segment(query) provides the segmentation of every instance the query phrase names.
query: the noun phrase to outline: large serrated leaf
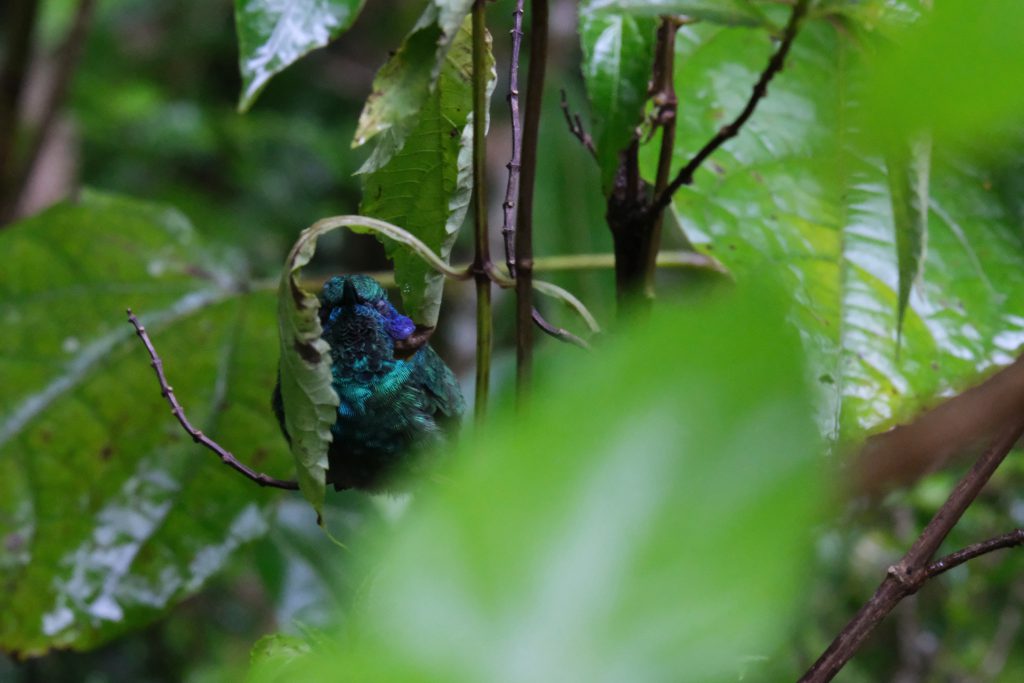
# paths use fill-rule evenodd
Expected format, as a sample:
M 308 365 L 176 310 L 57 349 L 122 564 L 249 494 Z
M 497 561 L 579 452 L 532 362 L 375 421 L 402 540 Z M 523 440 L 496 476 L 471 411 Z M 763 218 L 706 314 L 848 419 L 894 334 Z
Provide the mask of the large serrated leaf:
M 353 24 L 366 0 L 235 0 L 235 18 L 239 49 L 239 64 L 243 85 L 238 107 L 241 112 L 249 109 L 270 79 L 309 52 L 326 45 Z
M 373 89 L 363 108 L 352 143 L 353 147 L 361 146 L 377 135 L 387 132 L 391 138 L 386 146 L 379 147 L 366 171 L 378 168 L 387 162 L 392 154 L 400 149 L 421 108 L 434 87 L 444 66 L 447 53 L 472 5 L 472 0 L 457 0 L 446 2 L 439 0 L 429 4 L 403 43 L 378 72 L 373 83 Z
M 467 211 L 472 188 L 471 161 L 472 133 L 472 46 L 471 23 L 468 17 L 458 31 L 446 56 L 437 84 L 424 101 L 414 124 L 400 151 L 385 164 L 366 173 L 363 178 L 363 198 L 359 213 L 399 225 L 420 239 L 447 261 L 454 241 Z M 388 239 L 382 238 L 389 257 L 394 261 L 395 277 L 401 292 L 405 311 L 418 323 L 433 327 L 437 323 L 444 278 L 417 256 Z M 490 38 L 487 34 L 488 101 L 496 79 Z
M 298 279 L 301 270 L 314 255 L 319 232 L 312 227 L 303 231 L 287 257 L 278 290 L 279 381 L 286 428 L 297 468 L 300 490 L 316 511 L 320 520 L 324 498 L 328 465 L 327 450 L 332 439 L 331 428 L 337 418 L 339 399 L 332 386 L 330 346 L 321 338 L 322 330 L 318 315 L 319 299 L 302 288 Z
M 528 415 L 505 413 L 477 441 L 464 443 L 444 486 L 422 491 L 397 528 L 374 534 L 372 545 L 384 547 L 344 633 L 315 656 L 275 662 L 255 672 L 255 681 L 322 680 L 444 682 L 623 681 L 635 682 L 764 680 L 765 661 L 788 644 L 785 638 L 809 576 L 813 526 L 825 486 L 821 477 L 820 452 L 796 334 L 784 321 L 785 306 L 774 295 L 747 291 L 686 312 L 669 308 L 657 311 L 641 325 L 625 326 L 614 342 L 551 369 Z M 758 352 L 752 354 L 750 329 L 757 329 Z
M 632 16 L 624 12 L 596 11 L 593 6 L 600 3 L 590 2 L 580 8 L 580 38 L 584 56 L 583 69 L 584 80 L 591 103 L 594 122 L 594 135 L 604 191 L 610 193 L 621 154 L 636 135 L 637 128 L 642 121 L 647 97 L 647 82 L 650 77 L 654 59 L 654 49 L 657 20 L 654 16 Z
M 274 382 L 273 297 L 268 293 L 241 293 L 228 274 L 217 269 L 181 214 L 166 208 L 87 192 L 78 203 L 63 204 L 5 229 L 0 235 L 5 264 L 0 270 L 0 315 L 4 341 L 0 348 L 0 586 L 0 649 L 32 656 L 53 648 L 89 649 L 145 624 L 198 590 L 239 545 L 265 531 L 264 505 L 275 496 L 241 478 L 184 435 L 160 393 L 146 353 L 124 318 L 124 308 L 133 306 L 149 330 L 177 394 L 193 423 L 249 464 L 276 474 L 287 474 L 288 462 L 267 401 Z
M 859 52 L 846 34 L 823 22 L 807 22 L 796 42 L 786 66 L 747 125 L 697 172 L 694 185 L 678 192 L 673 209 L 692 239 L 720 259 L 742 280 L 766 262 L 778 264 L 795 299 L 794 317 L 816 357 L 826 404 L 822 417 L 826 430 L 855 438 L 906 419 L 939 396 L 965 388 L 989 371 L 1009 362 L 1024 340 L 1024 258 L 1014 217 L 1004 208 L 983 167 L 949 156 L 936 147 L 931 175 L 929 243 L 919 284 L 906 309 L 900 355 L 896 353 L 899 272 L 889 190 L 883 162 L 856 145 L 850 126 L 861 85 L 855 67 Z M 684 26 L 677 66 L 677 89 L 680 99 L 676 169 L 741 109 L 774 47 L 759 31 Z M 655 174 L 654 150 L 647 150 L 643 163 L 649 178 Z

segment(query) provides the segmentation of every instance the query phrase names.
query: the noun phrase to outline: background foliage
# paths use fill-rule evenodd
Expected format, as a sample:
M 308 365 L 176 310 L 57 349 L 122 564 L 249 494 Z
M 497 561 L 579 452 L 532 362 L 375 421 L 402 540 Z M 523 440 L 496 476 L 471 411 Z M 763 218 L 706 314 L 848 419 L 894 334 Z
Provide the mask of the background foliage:
M 931 14 L 917 2 L 828 0 L 815 2 L 784 70 L 751 121 L 675 197 L 666 245 L 692 243 L 730 268 L 737 290 L 686 310 L 670 304 L 648 324 L 620 323 L 617 337 L 591 356 L 543 341 L 537 404 L 525 425 L 506 414 L 454 453 L 455 469 L 412 500 L 328 494 L 324 521 L 347 549 L 328 543 L 296 497 L 255 488 L 191 445 L 169 417 L 122 311 L 129 304 L 143 315 L 192 420 L 252 465 L 284 477 L 292 466 L 268 405 L 277 362 L 274 283 L 289 244 L 318 217 L 360 210 L 434 236 L 431 245 L 467 262 L 467 236 L 453 242 L 468 201 L 465 2 L 397 3 L 236 1 L 238 44 L 230 4 L 114 0 L 100 4 L 76 75 L 60 138 L 43 159 L 37 202 L 75 197 L 0 231 L 6 263 L 0 271 L 0 587 L 0 648 L 26 656 L 69 647 L 23 664 L 0 659 L 0 679 L 27 680 L 219 680 L 249 668 L 257 681 L 346 675 L 355 680 L 538 680 L 555 670 L 587 680 L 693 680 L 793 679 L 822 649 L 939 505 L 959 471 L 941 472 L 870 507 L 821 508 L 831 486 L 823 456 L 905 419 L 1013 360 L 1024 338 L 1024 248 L 1019 88 L 1005 87 L 1020 61 L 1024 11 L 1013 2 L 942 2 Z M 677 168 L 741 108 L 788 14 L 787 2 L 593 2 L 556 4 L 536 199 L 538 254 L 609 252 L 611 241 L 602 215 L 621 149 L 644 119 L 656 16 L 676 12 L 701 20 L 679 31 L 675 85 L 681 101 L 673 167 Z M 1011 647 L 1024 623 L 1021 559 L 1010 553 L 964 565 L 904 603 L 842 680 L 1015 680 L 1024 674 L 1023 654 Z M 948 541 L 951 549 L 1024 523 L 1020 463 L 1011 459 Z M 448 285 L 436 342 L 462 377 L 470 375 L 472 327 L 468 287 Z M 348 234 L 323 242 L 307 276 L 386 266 L 374 240 Z M 553 273 L 607 322 L 615 299 L 610 271 Z M 440 287 L 409 263 L 398 277 L 407 310 L 432 320 Z M 556 104 L 562 87 L 595 136 L 597 164 L 565 129 Z M 42 2 L 41 45 L 54 47 L 71 19 L 73 2 Z M 487 8 L 499 74 L 507 63 L 511 2 Z M 507 115 L 498 96 L 492 106 L 492 189 L 507 158 Z M 697 275 L 663 271 L 660 292 L 668 299 L 697 299 Z M 511 314 L 499 300 L 497 395 L 504 396 Z M 658 135 L 640 149 L 644 177 L 654 177 Z M 929 155 L 910 154 L 906 140 L 928 145 Z

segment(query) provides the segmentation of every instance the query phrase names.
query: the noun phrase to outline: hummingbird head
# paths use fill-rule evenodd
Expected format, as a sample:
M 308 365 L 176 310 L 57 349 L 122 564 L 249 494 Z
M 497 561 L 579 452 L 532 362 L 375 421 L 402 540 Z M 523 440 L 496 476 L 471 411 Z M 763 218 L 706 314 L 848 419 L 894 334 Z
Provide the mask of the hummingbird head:
M 339 333 L 346 337 L 354 334 L 359 336 L 378 335 L 382 332 L 386 334 L 391 342 L 404 340 L 410 336 L 415 329 L 415 325 L 411 319 L 403 315 L 389 302 L 386 291 L 375 279 L 364 275 L 334 276 L 324 284 L 321 296 L 320 320 L 325 336 L 335 336 Z

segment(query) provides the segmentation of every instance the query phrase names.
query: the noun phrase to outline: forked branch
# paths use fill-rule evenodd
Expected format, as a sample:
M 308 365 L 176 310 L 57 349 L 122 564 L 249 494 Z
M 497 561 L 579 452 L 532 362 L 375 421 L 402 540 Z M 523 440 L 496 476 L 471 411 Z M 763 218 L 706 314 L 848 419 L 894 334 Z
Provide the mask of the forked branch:
M 199 443 L 216 454 L 222 462 L 261 486 L 290 490 L 298 490 L 298 482 L 281 480 L 256 471 L 241 463 L 234 455 L 194 427 L 186 416 L 183 408 L 176 398 L 172 388 L 168 383 L 163 368 L 163 363 L 143 326 L 129 308 L 127 312 L 128 318 L 145 347 L 151 359 L 151 364 L 157 377 L 161 390 L 161 395 L 167 400 L 175 417 L 194 442 Z
M 720 129 L 679 171 L 670 184 L 654 198 L 650 211 L 655 215 L 661 213 L 670 203 L 673 196 L 682 186 L 691 184 L 696 171 L 705 160 L 724 143 L 737 135 L 742 127 L 752 115 L 760 101 L 765 97 L 769 83 L 783 68 L 786 57 L 796 37 L 800 24 L 808 10 L 809 0 L 797 0 L 783 33 L 779 46 L 755 85 L 747 102 L 740 114 L 730 123 Z

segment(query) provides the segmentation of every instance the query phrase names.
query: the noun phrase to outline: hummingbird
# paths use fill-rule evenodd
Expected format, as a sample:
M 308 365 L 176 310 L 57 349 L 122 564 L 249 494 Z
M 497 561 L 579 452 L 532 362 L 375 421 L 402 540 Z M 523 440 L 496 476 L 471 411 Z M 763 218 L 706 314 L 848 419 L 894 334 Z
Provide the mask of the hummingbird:
M 328 452 L 327 482 L 337 490 L 356 489 L 377 492 L 392 489 L 397 478 L 420 465 L 423 454 L 443 445 L 457 433 L 464 409 L 464 400 L 453 372 L 428 343 L 407 356 L 395 344 L 407 340 L 415 330 L 415 323 L 392 305 L 383 286 L 367 275 L 334 276 L 322 286 L 319 314 L 323 338 L 331 347 L 332 385 L 340 400 Z M 290 440 L 285 424 L 279 381 L 271 402 L 285 438 Z

